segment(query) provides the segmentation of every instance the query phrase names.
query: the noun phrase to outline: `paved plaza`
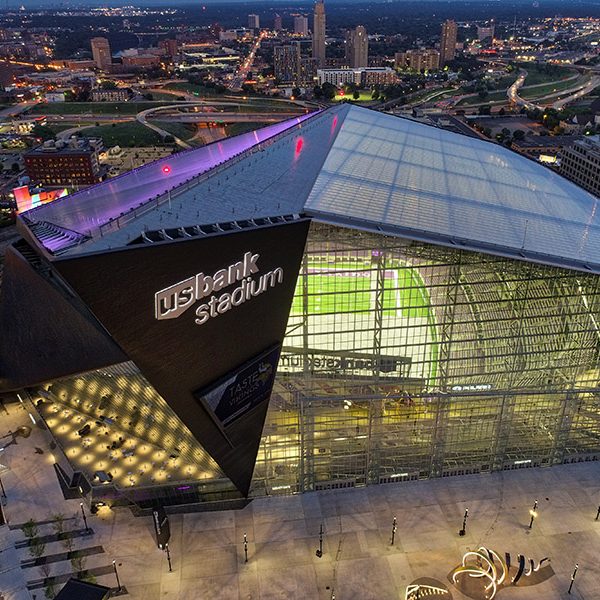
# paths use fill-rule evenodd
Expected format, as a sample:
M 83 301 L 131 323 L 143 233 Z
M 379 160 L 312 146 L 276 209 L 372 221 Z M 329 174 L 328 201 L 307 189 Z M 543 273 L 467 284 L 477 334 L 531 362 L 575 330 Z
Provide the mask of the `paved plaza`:
M 539 585 L 502 588 L 495 597 L 502 600 L 600 599 L 600 521 L 594 521 L 600 501 L 600 463 L 587 463 L 543 469 L 528 469 L 477 476 L 469 476 L 255 500 L 242 510 L 170 516 L 172 569 L 169 573 L 166 555 L 156 548 L 151 517 L 135 518 L 127 508 L 105 509 L 87 519 L 94 535 L 76 537 L 75 549 L 102 547 L 87 558 L 86 568 L 99 571 L 98 584 L 116 587 L 111 561 L 116 561 L 121 582 L 134 600 L 267 600 L 292 599 L 381 600 L 404 599 L 407 584 L 425 576 L 446 583 L 455 600 L 468 598 L 447 580 L 449 572 L 459 564 L 464 551 L 484 545 L 501 553 L 522 554 L 537 561 L 550 556 L 554 575 Z M 15 526 L 28 520 L 45 521 L 60 512 L 70 518 L 80 514 L 79 500 L 64 500 L 53 469 L 51 454 L 41 432 L 35 428 L 28 439 L 17 438 L 17 445 L 10 445 L 0 455 L 0 462 L 11 469 L 1 476 L 7 496 L 3 506 L 12 529 L 0 526 L 0 596 L 7 600 L 44 599 L 44 589 L 27 590 L 27 582 L 43 577 L 38 567 L 21 568 L 21 561 L 29 558 L 28 550 L 14 548 L 25 536 Z M 10 405 L 7 414 L 0 409 L 0 437 L 31 421 L 20 406 Z M 51 563 L 50 575 L 65 574 L 72 570 L 69 560 Z M 46 556 L 64 551 L 60 542 L 52 540 L 45 545 Z M 529 510 L 537 499 L 539 503 L 538 517 L 529 530 Z M 322 559 L 316 556 L 321 523 L 325 530 Z M 466 507 L 469 511 L 466 536 L 457 536 Z M 66 530 L 81 530 L 83 523 L 77 517 L 66 521 Z M 567 591 L 575 562 L 580 566 L 571 595 Z M 394 547 L 390 543 L 393 516 L 398 517 Z M 40 535 L 52 534 L 52 524 L 39 525 Z M 244 560 L 243 533 L 248 535 L 248 564 Z

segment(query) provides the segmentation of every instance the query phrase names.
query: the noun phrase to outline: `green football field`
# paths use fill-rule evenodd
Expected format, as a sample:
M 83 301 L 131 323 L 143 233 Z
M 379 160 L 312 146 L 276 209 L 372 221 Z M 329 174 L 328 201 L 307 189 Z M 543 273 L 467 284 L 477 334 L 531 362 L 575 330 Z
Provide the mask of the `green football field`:
M 308 267 L 308 314 L 323 316 L 347 313 L 367 313 L 374 310 L 375 304 L 376 274 L 371 263 L 366 261 L 346 262 L 310 261 Z M 436 376 L 438 350 L 436 321 L 426 286 L 418 270 L 407 265 L 398 263 L 387 267 L 385 271 L 383 303 L 384 307 L 384 316 L 426 319 L 431 338 L 429 342 L 430 348 L 429 365 L 430 382 L 434 381 Z M 303 314 L 302 274 L 298 281 L 296 293 L 292 306 L 292 314 Z
M 308 314 L 330 314 L 368 312 L 374 308 L 376 283 L 375 274 L 370 265 L 363 263 L 340 263 L 314 262 L 309 265 L 308 290 Z M 426 318 L 430 316 L 430 307 L 429 296 L 423 281 L 416 270 L 404 265 L 397 268 L 386 269 L 384 284 L 384 314 L 393 315 L 399 310 L 403 317 L 415 317 Z M 293 314 L 302 313 L 302 294 L 295 295 L 292 307 Z M 299 288 L 302 284 L 300 279 Z

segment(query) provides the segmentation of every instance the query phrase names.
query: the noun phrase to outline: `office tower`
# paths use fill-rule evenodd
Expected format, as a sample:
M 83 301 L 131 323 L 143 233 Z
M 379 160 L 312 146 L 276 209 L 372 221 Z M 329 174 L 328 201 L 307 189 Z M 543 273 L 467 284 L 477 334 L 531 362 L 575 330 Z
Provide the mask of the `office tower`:
M 308 36 L 309 29 L 308 26 L 308 18 L 303 15 L 298 15 L 294 17 L 294 33 L 304 36 Z
M 451 20 L 447 20 L 442 27 L 440 47 L 440 66 L 443 66 L 454 59 L 457 40 L 457 25 L 455 21 Z
M 324 66 L 326 53 L 325 41 L 326 21 L 325 9 L 323 0 L 318 0 L 315 4 L 312 37 L 313 42 L 312 47 L 312 55 L 315 60 L 316 58 L 317 66 Z
M 274 47 L 274 73 L 276 78 L 282 83 L 297 83 L 300 75 L 300 49 L 299 44 L 294 43 Z
M 249 14 L 248 17 L 248 28 L 251 29 L 259 29 L 260 27 L 260 20 L 258 15 L 254 14 Z
M 282 30 L 282 18 L 279 14 L 275 14 L 274 19 L 274 24 L 273 29 L 276 33 Z
M 353 68 L 368 67 L 368 37 L 364 26 L 359 26 L 355 29 L 346 31 L 346 44 L 345 53 L 347 65 Z
M 495 25 L 493 20 L 488 25 L 484 26 L 477 26 L 477 36 L 479 41 L 492 40 L 494 39 L 495 29 Z
M 91 38 L 91 46 L 93 59 L 96 64 L 97 68 L 105 70 L 109 68 L 112 62 L 110 46 L 108 39 L 101 37 Z

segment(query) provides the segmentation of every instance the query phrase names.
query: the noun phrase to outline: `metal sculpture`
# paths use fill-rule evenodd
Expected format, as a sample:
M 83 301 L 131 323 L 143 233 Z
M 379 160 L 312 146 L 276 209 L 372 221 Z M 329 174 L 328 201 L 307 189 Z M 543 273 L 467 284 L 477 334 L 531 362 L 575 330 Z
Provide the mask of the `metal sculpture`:
M 508 584 L 511 561 L 510 553 L 505 553 L 505 558 L 501 558 L 499 554 L 494 551 L 481 546 L 477 551 L 469 551 L 464 554 L 461 565 L 453 570 L 452 580 L 455 585 L 460 576 L 467 575 L 473 578 L 483 578 L 487 580 L 484 586 L 484 599 L 493 600 L 500 586 Z M 509 581 L 515 586 L 522 577 L 527 577 L 541 568 L 544 562 L 549 562 L 549 558 L 545 557 L 536 565 L 533 559 L 527 560 L 524 555 L 519 554 L 517 572 Z

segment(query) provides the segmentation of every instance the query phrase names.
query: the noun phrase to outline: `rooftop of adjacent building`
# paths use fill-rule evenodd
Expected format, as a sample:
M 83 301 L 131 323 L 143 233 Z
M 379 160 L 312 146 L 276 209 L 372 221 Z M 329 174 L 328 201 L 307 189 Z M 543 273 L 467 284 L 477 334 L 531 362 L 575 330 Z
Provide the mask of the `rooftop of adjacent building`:
M 71 155 L 92 154 L 101 149 L 101 140 L 90 139 L 86 138 L 73 138 L 65 142 L 61 140 L 49 140 L 25 153 L 24 157 L 46 156 L 67 155 Z
M 306 115 L 155 162 L 78 193 L 33 210 L 21 217 L 26 225 L 41 232 L 40 241 L 55 253 L 76 254 L 128 246 L 147 232 L 302 213 L 322 222 L 367 230 L 427 242 L 600 273 L 600 217 L 597 198 L 552 171 L 502 146 L 372 110 L 344 103 L 324 111 Z

